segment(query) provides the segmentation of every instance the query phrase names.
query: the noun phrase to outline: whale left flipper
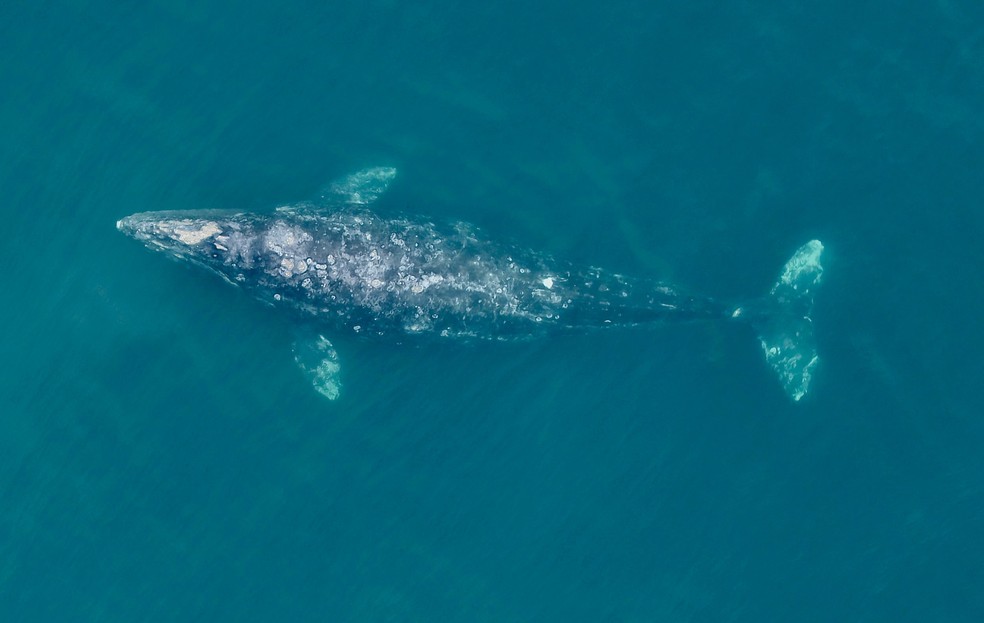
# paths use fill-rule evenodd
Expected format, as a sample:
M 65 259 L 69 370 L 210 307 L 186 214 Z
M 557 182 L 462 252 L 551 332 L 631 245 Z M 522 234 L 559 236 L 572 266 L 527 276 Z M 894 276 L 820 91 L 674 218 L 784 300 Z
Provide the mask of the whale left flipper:
M 293 352 L 295 361 L 304 375 L 311 383 L 316 391 L 330 400 L 335 400 L 340 396 L 342 384 L 340 378 L 341 369 L 338 354 L 331 342 L 321 334 L 311 331 L 303 331 L 298 333 L 293 344 Z

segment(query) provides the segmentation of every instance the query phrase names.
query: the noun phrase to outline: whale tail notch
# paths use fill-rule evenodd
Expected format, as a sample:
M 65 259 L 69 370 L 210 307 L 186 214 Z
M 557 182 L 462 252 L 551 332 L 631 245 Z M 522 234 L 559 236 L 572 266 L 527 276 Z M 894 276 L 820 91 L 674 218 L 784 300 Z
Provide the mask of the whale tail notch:
M 757 332 L 767 362 L 776 373 L 787 395 L 794 401 L 799 401 L 807 394 L 819 361 L 814 334 L 812 317 L 815 290 L 820 286 L 823 269 L 820 260 L 824 245 L 818 240 L 812 240 L 799 248 L 785 264 L 779 278 L 767 296 L 751 305 L 737 308 L 732 314 L 732 318 L 747 318 Z

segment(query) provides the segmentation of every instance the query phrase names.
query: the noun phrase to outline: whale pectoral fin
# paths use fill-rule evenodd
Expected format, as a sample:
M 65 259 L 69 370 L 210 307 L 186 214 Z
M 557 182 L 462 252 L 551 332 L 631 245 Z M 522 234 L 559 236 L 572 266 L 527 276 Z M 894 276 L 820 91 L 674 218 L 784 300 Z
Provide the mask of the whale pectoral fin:
M 330 400 L 336 400 L 340 395 L 341 389 L 339 357 L 332 343 L 326 338 L 319 334 L 305 334 L 295 339 L 293 346 L 293 352 L 295 360 L 305 377 L 309 380 L 316 391 Z
M 385 192 L 396 175 L 397 171 L 394 167 L 373 167 L 358 171 L 341 179 L 334 181 L 321 191 L 320 198 L 323 204 L 369 205 Z
M 397 171 L 394 167 L 374 167 L 364 169 L 338 180 L 334 181 L 319 192 L 317 201 L 311 202 L 305 202 L 277 207 L 276 212 L 303 216 L 308 213 L 316 214 L 331 208 L 367 206 L 372 203 L 385 192 L 396 175 Z

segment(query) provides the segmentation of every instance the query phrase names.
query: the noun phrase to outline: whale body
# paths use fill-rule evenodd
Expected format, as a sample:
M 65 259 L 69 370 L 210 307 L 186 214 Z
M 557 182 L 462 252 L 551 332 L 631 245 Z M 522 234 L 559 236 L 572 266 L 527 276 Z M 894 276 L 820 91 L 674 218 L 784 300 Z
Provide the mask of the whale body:
M 395 169 L 380 167 L 360 171 L 330 186 L 319 201 L 281 206 L 269 214 L 228 211 L 175 211 L 138 213 L 118 220 L 117 229 L 170 257 L 196 264 L 247 290 L 261 300 L 286 310 L 316 327 L 317 333 L 294 348 L 298 362 L 320 392 L 334 399 L 340 387 L 338 355 L 322 333 L 352 332 L 373 339 L 520 340 L 560 333 L 674 321 L 749 319 L 758 329 L 766 356 L 794 401 L 805 395 L 818 359 L 812 342 L 812 289 L 820 283 L 822 244 L 814 240 L 800 248 L 786 266 L 770 295 L 751 305 L 731 308 L 709 298 L 692 295 L 659 280 L 625 276 L 594 267 L 580 267 L 516 245 L 494 241 L 466 222 L 445 224 L 409 217 L 384 218 L 367 209 L 396 175 Z

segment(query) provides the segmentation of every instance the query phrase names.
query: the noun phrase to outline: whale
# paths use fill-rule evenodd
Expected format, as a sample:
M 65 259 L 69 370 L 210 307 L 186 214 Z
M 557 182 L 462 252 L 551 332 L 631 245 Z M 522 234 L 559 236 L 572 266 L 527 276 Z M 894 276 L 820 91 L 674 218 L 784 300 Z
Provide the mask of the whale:
M 629 276 L 592 266 L 581 266 L 513 243 L 494 239 L 466 222 L 439 222 L 424 217 L 380 214 L 372 207 L 397 175 L 394 167 L 371 167 L 346 176 L 325 188 L 316 200 L 284 205 L 263 213 L 228 210 L 184 210 L 141 212 L 121 218 L 116 229 L 170 258 L 198 266 L 295 318 L 300 329 L 293 348 L 295 360 L 316 391 L 332 401 L 341 395 L 341 359 L 330 338 L 345 333 L 382 341 L 509 341 L 545 338 L 554 335 L 678 322 L 715 321 L 743 322 L 754 328 L 768 365 L 774 370 L 785 393 L 795 402 L 807 396 L 819 362 L 813 328 L 814 294 L 822 279 L 822 242 L 814 239 L 798 247 L 767 294 L 735 306 L 689 292 L 657 278 Z

